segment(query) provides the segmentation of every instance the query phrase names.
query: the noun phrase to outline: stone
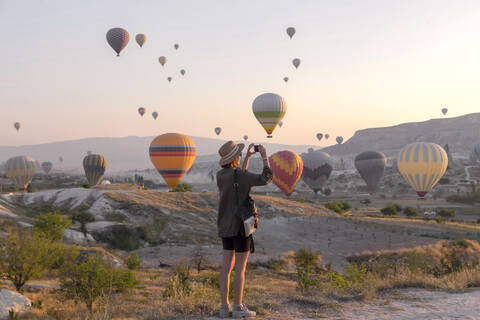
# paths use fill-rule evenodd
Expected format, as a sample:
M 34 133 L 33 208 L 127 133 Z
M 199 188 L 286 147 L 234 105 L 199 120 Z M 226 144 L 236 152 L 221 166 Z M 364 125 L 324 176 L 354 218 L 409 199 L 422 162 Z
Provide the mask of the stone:
M 31 301 L 27 298 L 19 293 L 15 292 L 5 289 L 0 289 L 0 319 L 7 319 L 9 315 L 9 310 L 13 310 L 16 313 L 22 313 L 26 311 L 31 308 Z

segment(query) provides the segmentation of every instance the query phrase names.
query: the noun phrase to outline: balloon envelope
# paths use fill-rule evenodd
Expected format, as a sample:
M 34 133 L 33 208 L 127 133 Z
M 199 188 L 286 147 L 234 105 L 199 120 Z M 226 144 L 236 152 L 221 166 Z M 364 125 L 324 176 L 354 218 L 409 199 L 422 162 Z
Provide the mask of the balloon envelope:
M 175 51 L 176 50 L 180 49 L 179 48 L 179 44 L 175 43 L 177 44 L 174 44 Z M 188 50 L 187 49 L 187 51 L 188 51 Z
M 64 157 L 63 156 L 59 156 L 59 161 L 62 162 L 64 161 Z
M 301 63 L 301 60 L 298 58 L 296 58 L 292 60 L 292 64 L 293 64 L 295 68 L 298 68 Z
M 83 165 L 86 177 L 90 186 L 94 186 L 98 185 L 101 181 L 105 172 L 107 164 L 106 159 L 102 155 L 98 154 L 90 154 L 83 158 Z
M 182 76 L 185 75 L 186 71 L 183 69 L 181 69 L 180 72 Z
M 448 109 L 446 108 L 444 108 L 440 111 L 442 111 L 443 115 L 446 115 L 448 111 Z
M 30 183 L 35 173 L 35 160 L 27 156 L 16 156 L 8 159 L 5 167 L 5 172 L 7 177 L 20 189 L 25 190 Z
M 336 142 L 339 144 L 341 144 L 343 141 L 343 137 L 341 136 L 339 136 L 336 138 Z
M 444 149 L 440 146 L 434 143 L 417 142 L 408 145 L 401 149 L 397 158 L 397 166 L 399 171 L 405 179 L 417 193 L 421 197 L 425 196 L 436 184 L 443 177 L 448 165 L 448 157 Z
M 287 77 L 285 77 L 283 78 L 284 82 L 288 82 L 289 78 Z
M 129 34 L 125 29 L 121 28 L 113 28 L 108 31 L 106 35 L 107 41 L 112 48 L 117 54 L 117 56 L 119 56 L 121 51 L 125 48 L 129 41 Z
M 313 149 L 306 153 L 302 153 L 301 157 L 303 161 L 303 167 L 304 165 L 302 176 L 303 181 L 316 193 L 322 189 L 326 182 L 328 180 L 333 169 L 333 161 L 331 157 L 327 153 L 319 151 L 314 151 Z
M 287 33 L 290 38 L 291 39 L 294 35 L 296 33 L 296 29 L 293 27 L 288 27 L 286 30 Z
M 14 125 L 14 127 L 18 132 L 21 127 L 21 124 L 19 122 L 15 122 Z
M 164 56 L 160 56 L 158 60 L 159 60 L 159 62 L 163 67 L 167 62 L 167 58 Z
M 140 107 L 139 109 L 138 107 L 138 113 L 142 116 L 145 114 L 146 110 L 144 107 Z
M 317 133 L 316 136 L 319 141 L 323 138 L 323 134 L 321 133 Z
M 53 166 L 52 162 L 42 162 L 41 165 L 41 167 L 46 174 L 48 175 L 51 170 Z
M 217 135 L 219 135 L 221 133 L 222 129 L 220 127 L 216 127 L 214 130 Z
M 143 47 L 143 45 L 146 41 L 146 36 L 143 34 L 137 34 L 135 38 L 136 41 L 140 47 Z
M 274 154 L 269 157 L 269 163 L 271 168 L 273 172 L 273 181 L 286 196 L 290 196 L 293 192 L 297 183 L 302 175 L 303 167 L 303 163 L 301 157 L 297 154 L 293 152 L 289 151 L 281 151 Z
M 156 112 L 152 112 L 152 117 L 156 120 L 158 116 L 158 113 Z
M 326 135 L 325 133 L 325 138 L 328 140 L 330 136 L 328 133 Z
M 246 135 L 242 138 L 246 141 L 248 140 L 248 136 Z
M 167 184 L 171 189 L 175 188 L 181 181 L 184 176 L 193 165 L 196 155 L 196 149 L 195 144 L 191 138 L 185 135 L 177 133 L 168 133 L 156 137 L 150 144 L 149 152 L 150 158 L 154 166 L 161 175 Z
M 170 82 L 172 81 L 172 77 L 168 77 L 167 79 L 169 83 Z
M 255 116 L 267 133 L 270 139 L 274 130 L 276 126 L 280 123 L 286 112 L 286 103 L 284 99 L 279 95 L 272 93 L 265 93 L 255 98 L 252 105 L 252 109 Z
M 376 189 L 376 188 L 384 173 L 386 165 L 387 160 L 384 154 L 380 152 L 374 151 L 367 151 L 359 154 L 355 157 L 354 162 L 355 167 L 363 179 L 366 183 L 369 191 L 373 193 Z

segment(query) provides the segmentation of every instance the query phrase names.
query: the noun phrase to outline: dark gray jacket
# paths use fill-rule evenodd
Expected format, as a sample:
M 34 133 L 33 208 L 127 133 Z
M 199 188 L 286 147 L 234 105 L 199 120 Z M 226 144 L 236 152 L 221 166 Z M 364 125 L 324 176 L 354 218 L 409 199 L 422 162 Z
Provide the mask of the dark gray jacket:
M 234 169 L 230 168 L 225 168 L 217 172 L 217 184 L 220 196 L 217 222 L 218 226 L 218 233 L 219 237 L 232 237 L 238 235 L 242 223 L 241 219 L 236 216 L 236 212 L 239 205 L 244 203 L 250 190 L 254 186 L 262 186 L 267 184 L 272 180 L 273 174 L 269 167 L 264 167 L 262 174 L 255 174 L 241 169 L 237 169 L 239 187 L 238 192 L 238 204 L 235 196 L 234 181 Z

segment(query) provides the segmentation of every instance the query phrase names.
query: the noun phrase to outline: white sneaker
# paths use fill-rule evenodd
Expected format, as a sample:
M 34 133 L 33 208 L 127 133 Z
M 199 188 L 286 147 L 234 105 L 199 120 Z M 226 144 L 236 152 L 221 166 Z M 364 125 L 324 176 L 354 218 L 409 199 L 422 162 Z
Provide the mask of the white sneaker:
M 256 316 L 256 312 L 248 310 L 248 308 L 243 304 L 239 305 L 234 305 L 232 316 L 234 318 L 245 318 L 254 317 Z
M 230 318 L 232 315 L 232 313 L 230 309 L 230 305 L 228 304 L 222 304 L 220 308 L 219 317 L 222 318 Z

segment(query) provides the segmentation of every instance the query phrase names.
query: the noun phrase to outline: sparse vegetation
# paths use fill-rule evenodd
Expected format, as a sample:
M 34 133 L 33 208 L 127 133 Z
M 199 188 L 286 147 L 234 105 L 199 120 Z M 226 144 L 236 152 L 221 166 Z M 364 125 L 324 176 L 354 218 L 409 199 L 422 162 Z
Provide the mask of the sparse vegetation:
M 141 265 L 141 261 L 138 256 L 138 254 L 132 254 L 134 255 L 129 255 L 125 260 L 125 264 L 129 270 L 134 270 L 138 269 Z
M 168 282 L 163 295 L 164 297 L 175 298 L 179 297 L 188 296 L 192 291 L 190 283 L 190 271 L 189 267 L 186 263 L 182 262 L 174 266 L 173 274 Z
M 52 241 L 59 241 L 63 239 L 63 234 L 66 229 L 70 228 L 71 221 L 63 218 L 60 212 L 56 211 L 43 214 L 39 214 L 35 219 L 33 223 L 33 231 L 41 236 L 46 238 Z
M 472 193 L 451 195 L 446 197 L 446 200 L 450 202 L 467 203 L 472 204 L 479 203 L 480 201 L 480 190 L 477 191 Z
M 453 209 L 447 209 L 446 208 L 439 210 L 437 213 L 440 217 L 445 218 L 454 218 L 456 213 Z
M 407 207 L 403 208 L 403 213 L 407 216 L 411 217 L 419 215 L 418 214 L 418 213 L 414 208 L 410 207 Z
M 191 192 L 192 190 L 193 189 L 191 184 L 187 183 L 179 183 L 175 188 L 170 191 L 173 192 Z
M 330 201 L 325 204 L 325 208 L 326 208 L 340 214 L 342 214 L 350 210 L 352 207 L 350 204 L 350 203 L 343 201 Z
M 380 210 L 382 214 L 391 216 L 392 215 L 396 215 L 397 213 L 397 208 L 393 205 L 388 205 L 388 206 L 383 208 Z

